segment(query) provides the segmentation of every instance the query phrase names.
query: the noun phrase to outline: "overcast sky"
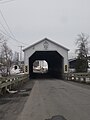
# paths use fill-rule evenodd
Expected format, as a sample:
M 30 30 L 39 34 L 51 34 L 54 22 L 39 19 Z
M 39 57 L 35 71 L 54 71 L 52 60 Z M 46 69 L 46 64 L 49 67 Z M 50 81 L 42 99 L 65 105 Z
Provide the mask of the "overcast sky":
M 90 0 L 12 0 L 12 2 L 2 2 L 8 0 L 0 0 L 0 10 L 2 11 L 3 15 L 9 26 L 16 39 L 21 42 L 25 42 L 24 46 L 26 47 L 46 37 L 66 47 L 70 49 L 70 52 L 73 52 L 75 48 L 75 41 L 77 37 L 77 33 L 78 34 L 82 32 L 90 35 Z M 8 42 L 10 47 L 14 50 L 19 50 L 18 46 L 23 45 L 17 42 L 15 40 L 9 39 Z M 9 33 L 9 31 L 0 13 L 0 23 L 4 25 L 4 26 L 7 30 Z M 3 28 L 1 24 L 0 26 L 0 30 L 2 30 L 5 32 L 6 32 Z

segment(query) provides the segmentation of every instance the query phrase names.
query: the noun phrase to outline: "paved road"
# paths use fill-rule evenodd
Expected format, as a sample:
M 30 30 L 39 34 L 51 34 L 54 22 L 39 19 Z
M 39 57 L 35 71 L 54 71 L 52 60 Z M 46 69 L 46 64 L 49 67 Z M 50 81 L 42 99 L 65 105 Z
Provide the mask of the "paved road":
M 59 115 L 63 116 L 66 120 L 90 120 L 90 89 L 86 89 L 79 86 L 74 85 L 60 80 L 39 80 L 38 82 L 38 79 L 35 83 L 32 91 L 31 94 L 28 99 L 21 114 L 19 115 L 18 120 L 43 120 L 50 119 L 52 116 Z M 60 119 L 63 120 L 65 119 Z

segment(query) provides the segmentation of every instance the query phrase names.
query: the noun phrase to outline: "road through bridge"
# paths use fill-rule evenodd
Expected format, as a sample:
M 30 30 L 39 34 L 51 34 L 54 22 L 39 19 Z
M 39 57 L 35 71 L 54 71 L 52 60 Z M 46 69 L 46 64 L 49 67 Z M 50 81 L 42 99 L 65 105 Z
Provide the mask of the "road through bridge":
M 30 96 L 29 96 L 27 101 L 25 104 L 24 108 L 19 116 L 17 120 L 54 120 L 54 119 L 50 119 L 55 117 L 52 116 L 57 116 L 57 119 L 55 119 L 56 120 L 90 120 L 90 85 L 88 89 L 81 86 L 78 86 L 78 82 L 77 84 L 72 83 L 72 85 L 69 80 L 69 82 L 61 81 L 63 80 L 51 79 L 47 79 L 42 80 L 36 80 Z M 60 117 L 61 115 L 61 119 Z

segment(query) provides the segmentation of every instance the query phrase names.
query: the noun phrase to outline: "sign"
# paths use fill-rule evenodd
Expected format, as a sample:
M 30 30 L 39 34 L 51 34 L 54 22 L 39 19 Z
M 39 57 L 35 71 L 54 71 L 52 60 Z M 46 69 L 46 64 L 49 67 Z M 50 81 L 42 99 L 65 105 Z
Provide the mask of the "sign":
M 65 71 L 67 71 L 67 65 L 65 65 Z
M 29 72 L 28 71 L 28 66 L 25 66 L 25 73 Z

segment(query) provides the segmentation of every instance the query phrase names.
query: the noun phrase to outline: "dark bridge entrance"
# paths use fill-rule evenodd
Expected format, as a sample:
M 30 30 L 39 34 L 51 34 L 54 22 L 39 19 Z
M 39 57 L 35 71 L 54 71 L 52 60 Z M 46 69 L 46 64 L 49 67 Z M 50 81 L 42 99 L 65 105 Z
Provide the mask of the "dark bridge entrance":
M 29 61 L 29 76 L 33 78 L 39 78 L 37 77 L 41 78 L 39 77 L 43 78 L 41 77 L 50 78 L 62 78 L 64 71 L 63 57 L 56 51 L 36 51 L 35 53 L 30 56 Z M 34 73 L 33 70 L 33 63 L 37 60 L 45 60 L 48 64 L 48 69 L 47 73 L 42 74 L 40 73 Z

